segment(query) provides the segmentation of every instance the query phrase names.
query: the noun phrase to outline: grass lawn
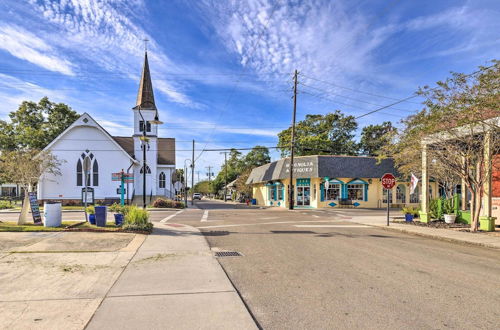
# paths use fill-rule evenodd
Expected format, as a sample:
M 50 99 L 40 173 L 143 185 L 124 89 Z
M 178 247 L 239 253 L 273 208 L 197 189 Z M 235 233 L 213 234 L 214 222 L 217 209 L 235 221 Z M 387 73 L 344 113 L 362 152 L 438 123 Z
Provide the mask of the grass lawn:
M 68 230 L 67 226 L 73 225 L 79 223 L 79 221 L 63 221 L 61 227 L 44 227 L 43 225 L 27 224 L 23 225 L 19 225 L 15 222 L 0 222 L 0 232 L 50 232 L 63 231 Z M 93 231 L 91 230 L 107 231 L 120 231 L 121 227 L 116 226 L 113 222 L 107 222 L 106 227 L 98 227 L 86 222 L 84 222 L 79 225 L 69 229 L 86 231 L 84 230 Z
M 36 225 L 32 223 L 30 224 L 19 225 L 15 222 L 0 222 L 0 232 L 45 232 L 62 231 L 66 229 L 66 227 L 74 224 L 78 222 L 72 221 L 64 221 L 60 227 L 45 227 L 42 225 Z

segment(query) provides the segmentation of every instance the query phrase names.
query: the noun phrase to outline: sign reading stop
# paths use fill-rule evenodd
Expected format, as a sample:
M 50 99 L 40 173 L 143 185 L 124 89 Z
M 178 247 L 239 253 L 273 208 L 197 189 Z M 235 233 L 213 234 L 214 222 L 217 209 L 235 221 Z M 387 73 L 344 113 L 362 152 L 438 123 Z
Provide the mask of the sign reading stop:
M 389 173 L 387 173 L 383 175 L 381 179 L 382 186 L 386 189 L 390 190 L 391 189 L 395 186 L 396 182 L 396 179 L 393 174 Z

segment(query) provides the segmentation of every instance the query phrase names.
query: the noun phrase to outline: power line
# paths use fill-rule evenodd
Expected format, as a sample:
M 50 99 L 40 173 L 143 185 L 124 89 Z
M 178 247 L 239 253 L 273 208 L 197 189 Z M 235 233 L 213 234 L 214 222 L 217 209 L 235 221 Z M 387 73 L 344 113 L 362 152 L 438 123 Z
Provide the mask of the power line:
M 339 97 L 341 97 L 352 100 L 356 102 L 364 103 L 366 104 L 378 106 L 382 106 L 382 105 L 354 98 L 338 94 L 333 93 L 329 91 L 312 86 L 302 83 L 300 84 L 303 86 L 307 86 L 305 87 L 311 88 L 316 90 L 321 91 L 327 94 L 333 95 Z M 415 112 L 410 110 L 398 108 L 393 108 L 393 109 L 410 113 L 411 113 Z
M 390 97 L 382 95 L 364 91 L 359 90 L 339 85 L 334 83 L 304 75 L 303 76 L 307 79 L 309 79 L 313 80 L 330 85 L 335 87 L 347 90 L 372 96 L 394 100 L 399 100 L 396 98 Z M 417 102 L 413 102 L 407 101 L 407 103 L 409 103 L 421 105 L 421 103 Z
M 355 119 L 358 119 L 369 115 L 392 106 L 406 101 L 413 98 L 420 96 L 420 95 L 414 93 L 414 94 L 403 99 L 401 99 L 393 103 L 386 106 L 383 106 L 379 108 L 373 110 L 359 116 L 355 117 Z M 481 68 L 469 74 L 463 76 L 465 77 L 469 77 L 474 75 L 478 73 L 491 68 L 497 65 L 498 64 L 494 64 L 492 65 L 487 67 Z M 437 86 L 433 88 L 428 89 L 430 90 L 428 91 L 433 91 L 441 87 Z
M 351 107 L 352 108 L 357 108 L 356 106 L 345 103 L 339 102 L 339 101 L 324 97 L 320 95 L 313 94 L 308 92 L 302 92 L 302 93 L 316 97 L 322 99 L 329 101 L 333 103 L 340 104 Z M 382 113 L 391 116 L 399 117 L 403 117 L 405 115 L 401 115 L 386 113 Z M 365 108 L 362 110 L 366 110 Z

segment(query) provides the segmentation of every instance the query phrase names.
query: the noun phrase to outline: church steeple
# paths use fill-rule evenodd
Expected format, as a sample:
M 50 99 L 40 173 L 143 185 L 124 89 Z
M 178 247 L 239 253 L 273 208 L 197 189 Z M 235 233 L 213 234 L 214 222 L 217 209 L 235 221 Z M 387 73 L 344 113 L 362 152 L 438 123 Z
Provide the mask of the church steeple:
M 132 109 L 151 110 L 157 110 L 154 99 L 154 95 L 153 90 L 148 61 L 147 52 L 146 50 L 145 55 L 144 64 L 142 72 L 140 84 L 137 97 L 136 106 Z

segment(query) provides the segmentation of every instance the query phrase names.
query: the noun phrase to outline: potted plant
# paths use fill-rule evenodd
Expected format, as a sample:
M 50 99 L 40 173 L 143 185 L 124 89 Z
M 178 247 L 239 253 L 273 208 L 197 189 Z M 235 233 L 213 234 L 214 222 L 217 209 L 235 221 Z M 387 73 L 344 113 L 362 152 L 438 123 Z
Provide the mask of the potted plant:
M 456 217 L 456 216 L 453 204 L 453 199 L 445 199 L 443 202 L 442 206 L 444 215 L 444 219 L 446 223 L 450 224 L 455 223 Z
M 122 226 L 124 221 L 124 214 L 126 213 L 127 207 L 127 206 L 114 203 L 109 207 L 109 211 L 114 212 L 115 224 L 117 226 Z
M 90 223 L 90 224 L 95 225 L 96 223 L 95 214 L 95 210 L 94 206 L 91 205 L 86 208 L 86 211 L 88 215 L 88 219 Z
M 410 206 L 411 207 L 403 207 L 402 210 L 403 214 L 405 214 L 405 221 L 409 222 L 413 221 L 414 218 L 416 213 L 418 213 L 418 211 L 414 209 L 414 208 Z

